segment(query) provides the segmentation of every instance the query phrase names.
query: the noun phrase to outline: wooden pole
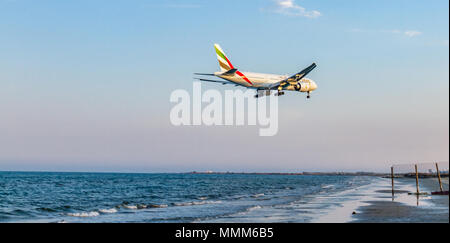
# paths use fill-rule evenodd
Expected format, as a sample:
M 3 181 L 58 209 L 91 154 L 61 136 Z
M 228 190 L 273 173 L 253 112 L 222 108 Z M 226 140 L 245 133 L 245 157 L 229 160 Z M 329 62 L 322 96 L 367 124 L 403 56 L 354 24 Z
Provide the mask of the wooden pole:
M 419 195 L 419 182 L 418 171 L 418 167 L 416 163 L 415 166 L 416 179 L 416 183 L 417 195 Z
M 392 165 L 391 170 L 391 177 L 392 191 L 392 196 L 393 198 L 391 199 L 394 199 L 394 168 Z
M 439 184 L 440 186 L 440 191 L 443 192 L 443 188 L 440 174 L 438 163 L 434 164 L 436 165 L 437 172 Z

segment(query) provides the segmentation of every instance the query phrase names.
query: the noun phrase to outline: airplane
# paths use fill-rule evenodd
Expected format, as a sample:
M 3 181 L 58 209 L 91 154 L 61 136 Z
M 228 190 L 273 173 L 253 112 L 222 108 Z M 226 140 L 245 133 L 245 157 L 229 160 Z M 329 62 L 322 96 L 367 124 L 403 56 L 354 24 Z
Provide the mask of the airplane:
M 283 96 L 285 90 L 289 91 L 306 92 L 308 100 L 311 96 L 311 92 L 317 89 L 317 84 L 312 80 L 304 77 L 308 74 L 316 67 L 316 64 L 314 63 L 300 72 L 292 76 L 269 74 L 246 72 L 242 72 L 233 66 L 228 58 L 222 49 L 218 44 L 214 44 L 215 50 L 221 71 L 213 73 L 194 73 L 195 75 L 208 76 L 215 76 L 224 80 L 216 80 L 201 78 L 195 78 L 201 81 L 206 82 L 220 83 L 224 85 L 229 84 L 237 86 L 242 86 L 247 88 L 256 89 L 257 93 L 255 98 L 271 95 L 271 90 L 277 90 L 276 96 Z

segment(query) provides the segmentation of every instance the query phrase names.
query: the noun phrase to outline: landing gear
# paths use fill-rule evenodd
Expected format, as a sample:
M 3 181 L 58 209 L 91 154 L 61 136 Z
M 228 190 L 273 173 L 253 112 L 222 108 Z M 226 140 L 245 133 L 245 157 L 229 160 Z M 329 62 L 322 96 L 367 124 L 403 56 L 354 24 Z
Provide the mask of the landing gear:
M 278 92 L 274 95 L 277 96 L 281 96 L 285 94 L 282 90 L 282 88 L 280 85 L 278 88 Z
M 270 96 L 271 94 L 271 90 L 258 90 L 255 96 L 253 97 L 258 98 L 266 96 Z M 285 95 L 285 92 L 281 90 L 277 90 L 279 91 L 276 93 L 275 92 L 275 96 L 281 96 Z
M 281 96 L 285 94 L 284 92 L 280 91 L 276 93 L 275 96 Z
M 266 96 L 270 96 L 271 94 L 271 90 L 257 90 L 257 92 L 255 96 L 253 97 L 258 98 Z
M 307 92 L 307 99 L 310 99 L 311 97 L 310 92 Z
M 256 95 L 253 97 L 257 98 L 264 97 L 265 96 L 265 92 L 264 94 L 263 90 L 257 90 Z

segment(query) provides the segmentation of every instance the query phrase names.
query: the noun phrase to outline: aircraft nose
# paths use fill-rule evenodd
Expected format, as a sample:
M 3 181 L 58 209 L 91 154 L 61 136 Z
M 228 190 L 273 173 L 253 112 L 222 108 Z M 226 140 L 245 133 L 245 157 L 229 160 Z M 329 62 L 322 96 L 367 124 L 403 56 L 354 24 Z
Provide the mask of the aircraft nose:
M 311 89 L 313 90 L 316 90 L 318 87 L 316 83 L 314 82 L 313 81 L 311 87 L 312 85 Z

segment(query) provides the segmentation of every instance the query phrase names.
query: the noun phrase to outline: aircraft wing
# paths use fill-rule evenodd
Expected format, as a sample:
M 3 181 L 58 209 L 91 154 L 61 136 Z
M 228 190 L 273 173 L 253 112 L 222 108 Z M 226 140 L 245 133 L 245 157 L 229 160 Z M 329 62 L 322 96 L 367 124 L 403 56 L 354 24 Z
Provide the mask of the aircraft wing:
M 269 88 L 272 89 L 278 88 L 280 85 L 284 85 L 291 82 L 297 82 L 299 81 L 312 71 L 317 65 L 314 62 L 313 64 L 306 68 L 300 72 L 288 78 L 278 82 L 270 85 Z

